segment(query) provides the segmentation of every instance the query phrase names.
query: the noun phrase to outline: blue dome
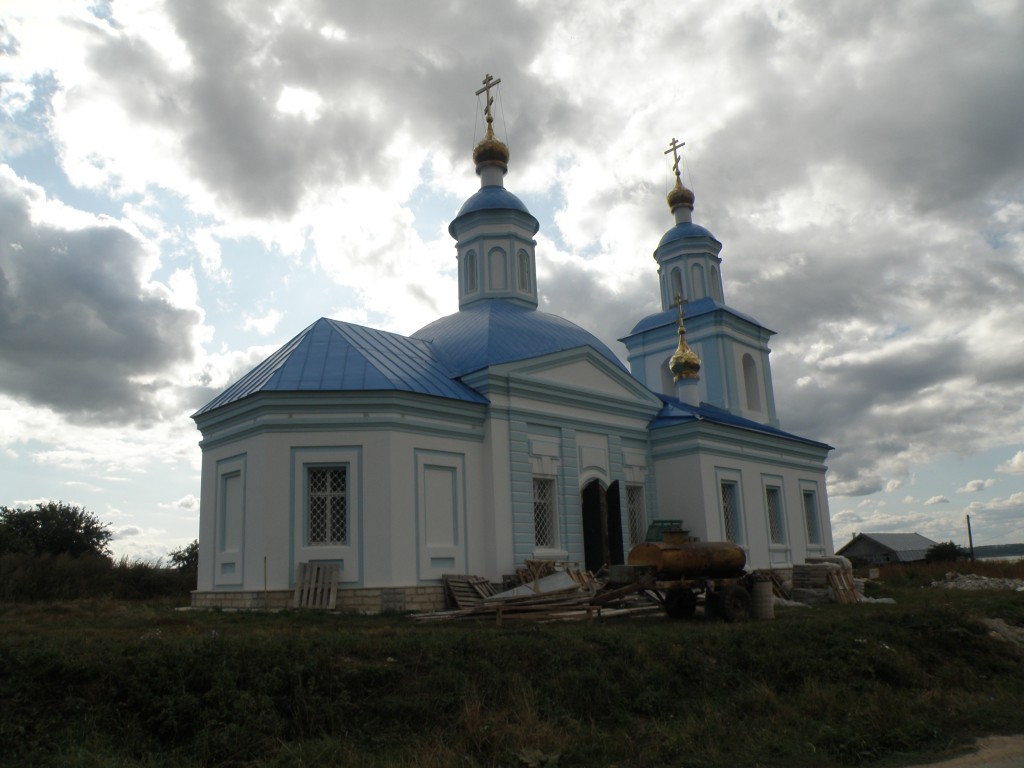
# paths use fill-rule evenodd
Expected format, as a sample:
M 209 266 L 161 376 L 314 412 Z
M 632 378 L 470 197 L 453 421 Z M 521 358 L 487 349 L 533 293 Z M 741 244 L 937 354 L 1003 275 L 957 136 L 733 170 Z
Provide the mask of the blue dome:
M 491 299 L 475 303 L 456 313 L 439 319 L 412 334 L 412 338 L 431 342 L 433 350 L 451 369 L 456 377 L 497 364 L 524 360 L 554 352 L 585 346 L 590 347 L 625 371 L 625 367 L 613 352 L 594 335 L 564 318 L 499 299 Z
M 489 210 L 512 210 L 526 214 L 532 220 L 535 233 L 539 228 L 539 224 L 529 211 L 524 203 L 515 195 L 499 185 L 490 185 L 482 187 L 465 202 L 458 213 L 449 226 L 449 233 L 456 238 L 454 230 L 455 223 L 464 216 L 478 211 Z
M 688 222 L 684 222 L 676 225 L 667 231 L 659 243 L 659 248 L 671 242 L 682 239 L 691 238 L 708 238 L 717 241 L 710 231 L 701 226 Z

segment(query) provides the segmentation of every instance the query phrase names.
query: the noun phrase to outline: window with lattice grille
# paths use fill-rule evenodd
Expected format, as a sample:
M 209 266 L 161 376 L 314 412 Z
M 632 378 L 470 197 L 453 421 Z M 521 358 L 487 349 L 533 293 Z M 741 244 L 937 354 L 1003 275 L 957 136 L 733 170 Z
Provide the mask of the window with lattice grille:
M 821 529 L 819 520 L 817 500 L 815 491 L 811 490 L 803 490 L 803 504 L 809 544 L 821 545 Z
M 534 514 L 535 546 L 539 548 L 555 548 L 558 544 L 555 493 L 555 482 L 553 478 L 535 478 L 533 480 Z
M 347 514 L 347 467 L 342 466 L 334 467 L 308 467 L 308 506 L 307 511 L 309 544 L 343 544 L 347 542 L 348 525 Z
M 724 532 L 726 540 L 739 543 L 741 534 L 739 515 L 738 488 L 736 483 L 731 481 L 722 481 L 720 487 L 721 493 Z
M 786 540 L 784 514 L 780 487 L 768 486 L 765 491 L 770 538 L 772 544 L 784 544 Z
M 627 485 L 627 506 L 630 544 L 635 544 L 643 542 L 646 535 L 646 521 L 645 508 L 644 485 Z

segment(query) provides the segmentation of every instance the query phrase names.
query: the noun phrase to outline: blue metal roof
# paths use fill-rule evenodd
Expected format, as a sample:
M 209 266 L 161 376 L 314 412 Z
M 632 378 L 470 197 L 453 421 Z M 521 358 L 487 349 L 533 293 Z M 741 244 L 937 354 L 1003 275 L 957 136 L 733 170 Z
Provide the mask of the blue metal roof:
M 709 238 L 718 242 L 711 232 L 703 227 L 687 221 L 677 224 L 666 232 L 661 239 L 659 243 L 659 248 L 671 242 L 682 239 L 689 238 Z
M 456 313 L 435 321 L 414 333 L 412 338 L 431 342 L 432 348 L 457 377 L 492 365 L 527 359 L 554 352 L 588 345 L 625 371 L 625 366 L 607 346 L 592 334 L 564 318 L 500 299 L 489 299 L 472 304 Z
M 320 392 L 404 391 L 485 404 L 487 399 L 471 388 L 457 381 L 424 341 L 348 323 L 320 318 L 196 413 L 197 416 L 259 392 Z
M 716 301 L 709 296 L 684 305 L 684 322 L 689 319 L 698 317 L 716 310 L 722 310 L 731 314 L 758 327 L 764 327 L 753 317 L 737 311 L 725 304 Z M 639 321 L 625 338 L 656 328 L 676 323 L 677 312 L 674 308 L 649 315 Z
M 735 415 L 723 409 L 705 403 L 695 406 L 684 403 L 676 398 L 658 393 L 654 393 L 666 404 L 648 427 L 651 431 L 693 421 L 706 421 L 782 437 L 831 450 L 830 445 L 798 436 L 770 426 Z
M 520 212 L 525 214 L 531 219 L 534 233 L 539 229 L 539 224 L 529 211 L 524 203 L 515 195 L 499 185 L 488 185 L 480 188 L 477 192 L 467 199 L 456 216 L 449 225 L 449 233 L 455 238 L 455 224 L 462 217 L 478 211 L 489 210 L 511 210 Z

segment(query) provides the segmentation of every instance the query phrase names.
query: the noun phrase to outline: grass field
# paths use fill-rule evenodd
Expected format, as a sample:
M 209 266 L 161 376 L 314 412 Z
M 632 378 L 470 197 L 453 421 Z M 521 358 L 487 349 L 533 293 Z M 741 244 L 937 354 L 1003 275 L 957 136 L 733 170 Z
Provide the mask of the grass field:
M 738 624 L 641 618 L 567 624 L 511 624 L 498 629 L 488 622 L 421 625 L 403 616 L 358 617 L 302 611 L 276 614 L 177 612 L 174 602 L 0 603 L 0 764 L 9 765 L 112 766 L 683 766 L 690 768 L 877 766 L 907 765 L 992 733 L 1024 733 L 1024 648 L 992 637 L 980 619 L 987 617 L 1024 627 L 1024 592 L 958 592 L 922 587 L 945 568 L 889 571 L 872 595 L 893 597 L 897 603 L 777 609 L 776 620 Z M 1023 575 L 1000 565 L 1003 576 Z

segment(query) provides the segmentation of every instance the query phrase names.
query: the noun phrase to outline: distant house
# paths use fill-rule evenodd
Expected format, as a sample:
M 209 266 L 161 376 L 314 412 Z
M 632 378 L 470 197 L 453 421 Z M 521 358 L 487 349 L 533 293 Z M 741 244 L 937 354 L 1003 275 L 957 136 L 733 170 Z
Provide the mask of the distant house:
M 851 541 L 837 551 L 835 554 L 873 564 L 881 564 L 895 562 L 909 562 L 925 560 L 926 551 L 937 543 L 917 533 L 862 533 L 856 535 Z

